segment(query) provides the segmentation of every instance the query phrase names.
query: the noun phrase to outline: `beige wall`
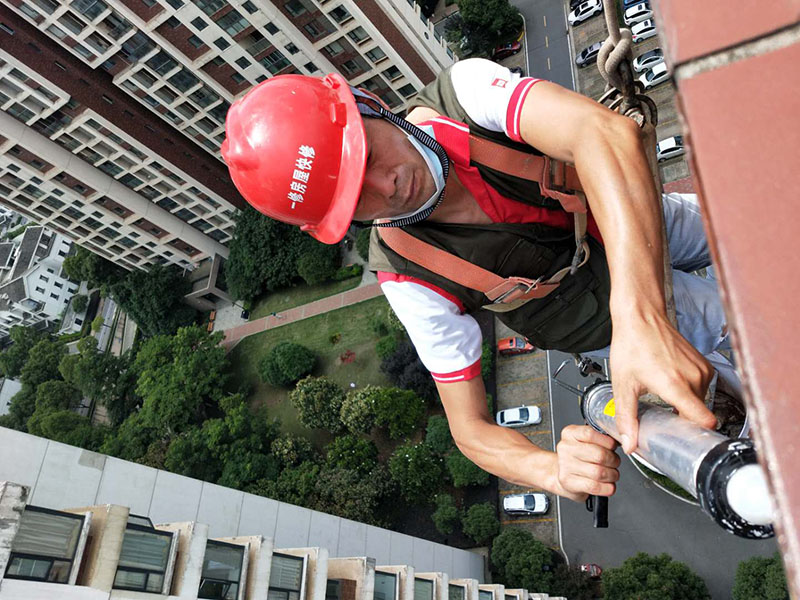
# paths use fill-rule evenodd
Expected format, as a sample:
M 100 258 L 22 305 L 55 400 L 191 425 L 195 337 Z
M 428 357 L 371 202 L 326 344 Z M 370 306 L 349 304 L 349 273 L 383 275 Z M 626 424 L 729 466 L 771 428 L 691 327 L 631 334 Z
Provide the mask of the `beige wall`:
M 89 529 L 89 535 L 83 561 L 83 566 L 79 573 L 77 583 L 104 591 L 111 591 L 115 577 L 129 512 L 127 507 L 107 504 L 99 506 L 65 509 L 63 511 L 75 514 L 92 513 L 91 521 Z

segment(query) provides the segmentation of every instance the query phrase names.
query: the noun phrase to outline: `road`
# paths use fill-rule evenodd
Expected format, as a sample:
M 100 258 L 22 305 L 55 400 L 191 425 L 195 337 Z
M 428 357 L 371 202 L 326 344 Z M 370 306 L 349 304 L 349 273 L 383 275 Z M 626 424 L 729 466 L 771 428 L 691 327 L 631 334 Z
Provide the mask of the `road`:
M 103 319 L 103 324 L 96 336 L 98 340 L 98 348 L 102 353 L 108 348 L 111 331 L 117 306 L 111 297 L 107 297 L 104 302 L 101 314 L 100 315 Z
M 741 539 L 725 532 L 698 508 L 673 498 L 657 488 L 640 474 L 623 456 L 617 492 L 609 503 L 609 529 L 592 529 L 592 516 L 582 504 L 560 499 L 559 509 L 563 548 L 571 564 L 595 563 L 604 568 L 618 566 L 627 558 L 640 551 L 655 554 L 665 552 L 677 560 L 684 562 L 706 582 L 714 600 L 729 600 L 736 568 L 739 562 L 756 555 L 769 557 L 778 549 L 775 540 L 757 541 Z M 553 430 L 558 441 L 562 429 L 569 424 L 582 423 L 576 396 L 560 387 L 551 384 Z M 566 370 L 566 378 L 558 377 L 569 384 L 586 386 L 594 380 L 581 378 L 571 364 Z M 570 355 L 548 351 L 549 373 Z
M 574 89 L 570 65 L 572 53 L 569 46 L 565 8 L 564 2 L 559 0 L 512 0 L 511 3 L 519 9 L 525 19 L 529 75 L 549 80 L 569 89 Z

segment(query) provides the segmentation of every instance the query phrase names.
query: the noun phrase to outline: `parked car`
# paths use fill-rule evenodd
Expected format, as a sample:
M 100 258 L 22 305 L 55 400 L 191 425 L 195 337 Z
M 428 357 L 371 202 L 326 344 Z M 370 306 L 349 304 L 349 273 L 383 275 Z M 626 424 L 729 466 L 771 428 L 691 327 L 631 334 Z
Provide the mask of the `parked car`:
M 586 0 L 570 0 L 569 9 L 571 11 L 572 11 L 578 7 L 581 3 L 585 1 Z M 636 1 L 640 1 L 642 0 L 638 0 Z
M 668 70 L 665 62 L 660 62 L 655 65 L 646 71 L 643 75 L 639 77 L 639 81 L 646 91 L 666 81 L 670 78 L 670 74 Z
M 602 0 L 587 0 L 581 4 L 570 13 L 568 17 L 569 23 L 574 26 L 582 22 L 603 11 Z
M 585 573 L 591 578 L 598 578 L 601 576 L 603 569 L 596 564 L 592 563 L 588 563 L 586 564 L 581 564 L 580 567 L 581 572 Z
M 641 0 L 623 0 L 623 10 L 634 5 L 639 3 L 643 1 Z
M 514 41 L 499 46 L 494 49 L 492 53 L 492 60 L 501 60 L 517 53 L 521 50 L 522 46 L 520 42 Z
M 520 337 L 508 337 L 499 340 L 497 345 L 498 353 L 502 356 L 507 356 L 520 354 L 524 354 L 532 352 L 536 349 L 527 339 Z
M 522 494 L 516 494 L 508 495 L 503 498 L 503 508 L 506 513 L 512 515 L 527 515 L 544 514 L 548 512 L 550 504 L 549 498 L 543 493 L 524 493 Z
M 631 25 L 648 19 L 652 19 L 653 13 L 648 2 L 642 2 L 636 4 L 624 11 L 624 21 L 626 25 Z
M 661 48 L 656 48 L 638 56 L 633 60 L 632 65 L 635 72 L 643 72 L 658 63 L 664 61 L 664 54 Z
M 580 67 L 588 66 L 590 64 L 596 62 L 597 56 L 601 47 L 602 47 L 603 42 L 598 42 L 581 50 L 576 56 L 576 64 Z
M 656 156 L 659 163 L 675 157 L 683 155 L 685 153 L 685 149 L 682 135 L 675 135 L 659 141 L 656 146 Z
M 657 31 L 654 23 L 652 19 L 650 19 L 634 24 L 631 28 L 633 42 L 637 43 L 656 35 Z
M 533 406 L 521 406 L 519 407 L 509 408 L 497 412 L 496 419 L 497 424 L 501 426 L 513 428 L 539 424 L 542 419 L 541 408 Z

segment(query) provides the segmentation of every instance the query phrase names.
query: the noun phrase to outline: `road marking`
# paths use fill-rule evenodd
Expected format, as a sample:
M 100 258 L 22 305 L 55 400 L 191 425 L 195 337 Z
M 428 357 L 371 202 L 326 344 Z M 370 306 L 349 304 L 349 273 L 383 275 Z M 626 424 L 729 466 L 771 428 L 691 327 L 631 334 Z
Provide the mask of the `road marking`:
M 513 385 L 515 385 L 532 382 L 545 381 L 549 376 L 540 376 L 538 377 L 533 377 L 520 380 L 516 380 L 512 382 L 509 382 L 501 384 L 497 384 L 497 387 L 503 387 Z
M 548 70 L 551 70 L 550 59 L 548 56 L 547 61 L 547 66 Z
M 549 41 L 548 36 L 545 36 L 546 48 L 549 47 Z
M 547 27 L 547 24 L 546 15 L 543 15 L 543 19 L 544 27 Z
M 538 523 L 551 522 L 555 521 L 555 517 L 544 517 L 542 518 L 521 519 L 507 520 L 501 520 L 501 525 L 512 524 Z

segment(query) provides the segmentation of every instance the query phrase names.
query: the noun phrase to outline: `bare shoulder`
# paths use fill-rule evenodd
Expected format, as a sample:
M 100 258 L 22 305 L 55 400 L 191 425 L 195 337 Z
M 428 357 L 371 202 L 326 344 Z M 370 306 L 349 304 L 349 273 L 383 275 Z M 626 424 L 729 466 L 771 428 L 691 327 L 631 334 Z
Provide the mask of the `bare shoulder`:
M 440 116 L 440 113 L 433 109 L 426 107 L 416 107 L 406 116 L 406 120 L 413 124 L 417 124 L 434 118 Z

